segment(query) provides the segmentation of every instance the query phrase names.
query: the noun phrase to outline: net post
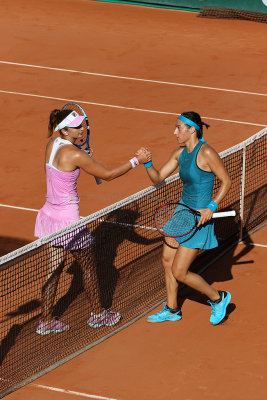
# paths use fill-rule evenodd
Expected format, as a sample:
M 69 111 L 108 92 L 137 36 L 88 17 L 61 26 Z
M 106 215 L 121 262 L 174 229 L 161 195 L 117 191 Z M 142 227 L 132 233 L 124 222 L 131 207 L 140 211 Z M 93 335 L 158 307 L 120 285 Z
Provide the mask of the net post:
M 240 228 L 239 241 L 242 242 L 243 238 L 243 231 L 244 211 L 244 202 L 245 186 L 246 166 L 246 144 L 245 141 L 243 145 L 242 158 L 242 170 L 241 179 L 240 198 L 240 208 L 239 212 L 240 216 Z

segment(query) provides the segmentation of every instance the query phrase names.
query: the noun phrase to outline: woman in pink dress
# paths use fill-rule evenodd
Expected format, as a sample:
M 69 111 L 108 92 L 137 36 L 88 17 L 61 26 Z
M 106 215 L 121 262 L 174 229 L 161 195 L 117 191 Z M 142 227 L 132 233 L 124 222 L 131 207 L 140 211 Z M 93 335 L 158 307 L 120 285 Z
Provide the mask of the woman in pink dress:
M 83 129 L 82 124 L 84 117 L 71 110 L 56 110 L 51 111 L 48 129 L 48 137 L 52 136 L 54 131 L 58 131 L 60 136 L 52 139 L 48 142 L 45 153 L 45 165 L 47 184 L 47 191 L 46 202 L 37 215 L 35 227 L 35 236 L 39 238 L 50 234 L 79 220 L 79 198 L 77 192 L 77 181 L 81 169 L 90 175 L 109 181 L 127 173 L 141 163 L 149 161 L 147 156 L 142 153 L 120 165 L 110 169 L 97 162 L 86 153 L 74 145 L 82 136 Z M 51 242 L 48 248 L 49 267 L 47 280 L 42 291 L 42 315 L 36 332 L 41 335 L 69 330 L 69 325 L 65 324 L 52 316 L 54 302 L 58 284 L 64 265 L 64 261 L 70 251 L 81 265 L 83 272 L 84 284 L 90 303 L 94 309 L 99 311 L 100 306 L 97 293 L 92 292 L 92 282 L 97 289 L 98 287 L 96 274 L 90 266 L 90 245 L 94 242 L 90 232 L 85 227 L 75 231 L 75 236 L 57 238 Z M 112 326 L 119 322 L 121 317 L 119 313 L 102 309 L 100 313 L 92 313 L 87 323 L 90 327 L 95 328 L 105 325 Z

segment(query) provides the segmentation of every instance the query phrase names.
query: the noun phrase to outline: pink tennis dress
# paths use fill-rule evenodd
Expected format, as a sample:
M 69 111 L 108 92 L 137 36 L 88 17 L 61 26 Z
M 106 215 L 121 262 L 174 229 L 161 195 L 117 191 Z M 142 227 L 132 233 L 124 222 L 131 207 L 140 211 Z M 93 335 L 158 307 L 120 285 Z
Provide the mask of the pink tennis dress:
M 35 227 L 35 236 L 40 238 L 46 236 L 71 224 L 80 220 L 79 209 L 79 199 L 77 191 L 77 180 L 80 174 L 79 168 L 69 172 L 60 171 L 53 166 L 54 158 L 58 149 L 65 145 L 69 145 L 74 146 L 68 141 L 59 137 L 54 141 L 49 161 L 46 165 L 47 193 L 46 198 L 46 202 L 39 212 L 37 216 Z M 87 247 L 91 244 L 93 240 L 91 235 L 86 227 L 81 227 L 50 242 L 52 246 L 58 246 L 70 250 L 76 250 Z

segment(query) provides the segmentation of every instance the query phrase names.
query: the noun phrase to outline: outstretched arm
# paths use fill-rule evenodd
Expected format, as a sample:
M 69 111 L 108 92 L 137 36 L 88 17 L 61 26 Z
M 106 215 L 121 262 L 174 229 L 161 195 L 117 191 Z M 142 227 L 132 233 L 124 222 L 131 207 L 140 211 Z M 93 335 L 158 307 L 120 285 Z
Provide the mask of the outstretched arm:
M 169 159 L 159 170 L 155 168 L 153 164 L 150 167 L 146 168 L 147 173 L 151 181 L 155 184 L 161 183 L 178 168 L 179 162 L 179 157 L 183 149 L 179 149 L 175 151 L 174 150 Z M 147 149 L 142 148 L 142 152 L 149 158 L 147 159 L 152 160 L 152 156 L 150 151 Z
M 86 172 L 91 175 L 96 176 L 106 181 L 110 181 L 118 177 L 123 175 L 141 163 L 145 163 L 145 162 L 149 161 L 148 155 L 143 153 L 137 155 L 130 160 L 118 166 L 112 168 L 108 168 L 103 165 L 95 160 L 86 153 L 76 149 L 73 160 L 76 166 L 82 168 Z

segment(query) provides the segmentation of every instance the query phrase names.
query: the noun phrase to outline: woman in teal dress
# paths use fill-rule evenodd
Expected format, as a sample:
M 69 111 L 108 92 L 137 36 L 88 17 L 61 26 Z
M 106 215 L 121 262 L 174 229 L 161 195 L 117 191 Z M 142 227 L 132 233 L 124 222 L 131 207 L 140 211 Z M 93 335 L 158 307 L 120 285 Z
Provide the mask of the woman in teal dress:
M 181 312 L 177 305 L 178 283 L 181 282 L 207 296 L 212 309 L 210 320 L 211 324 L 216 325 L 222 321 L 225 316 L 227 307 L 231 298 L 230 292 L 217 290 L 210 285 L 198 274 L 189 271 L 190 266 L 196 257 L 200 249 L 209 249 L 219 246 L 214 231 L 214 225 L 212 216 L 218 205 L 227 194 L 231 186 L 230 178 L 217 152 L 203 140 L 203 125 L 209 127 L 202 120 L 198 113 L 190 111 L 181 114 L 177 119 L 174 134 L 181 147 L 173 151 L 168 161 L 158 170 L 153 165 L 151 161 L 145 165 L 148 176 L 154 184 L 159 184 L 179 167 L 179 173 L 183 183 L 183 188 L 180 202 L 200 212 L 198 227 L 194 233 L 175 239 L 166 237 L 163 248 L 162 259 L 165 272 L 165 277 L 167 296 L 167 302 L 161 311 L 147 318 L 147 322 L 177 321 L 181 319 Z M 220 187 L 212 198 L 214 178 L 215 176 L 220 180 Z M 149 150 L 143 150 L 151 154 Z

